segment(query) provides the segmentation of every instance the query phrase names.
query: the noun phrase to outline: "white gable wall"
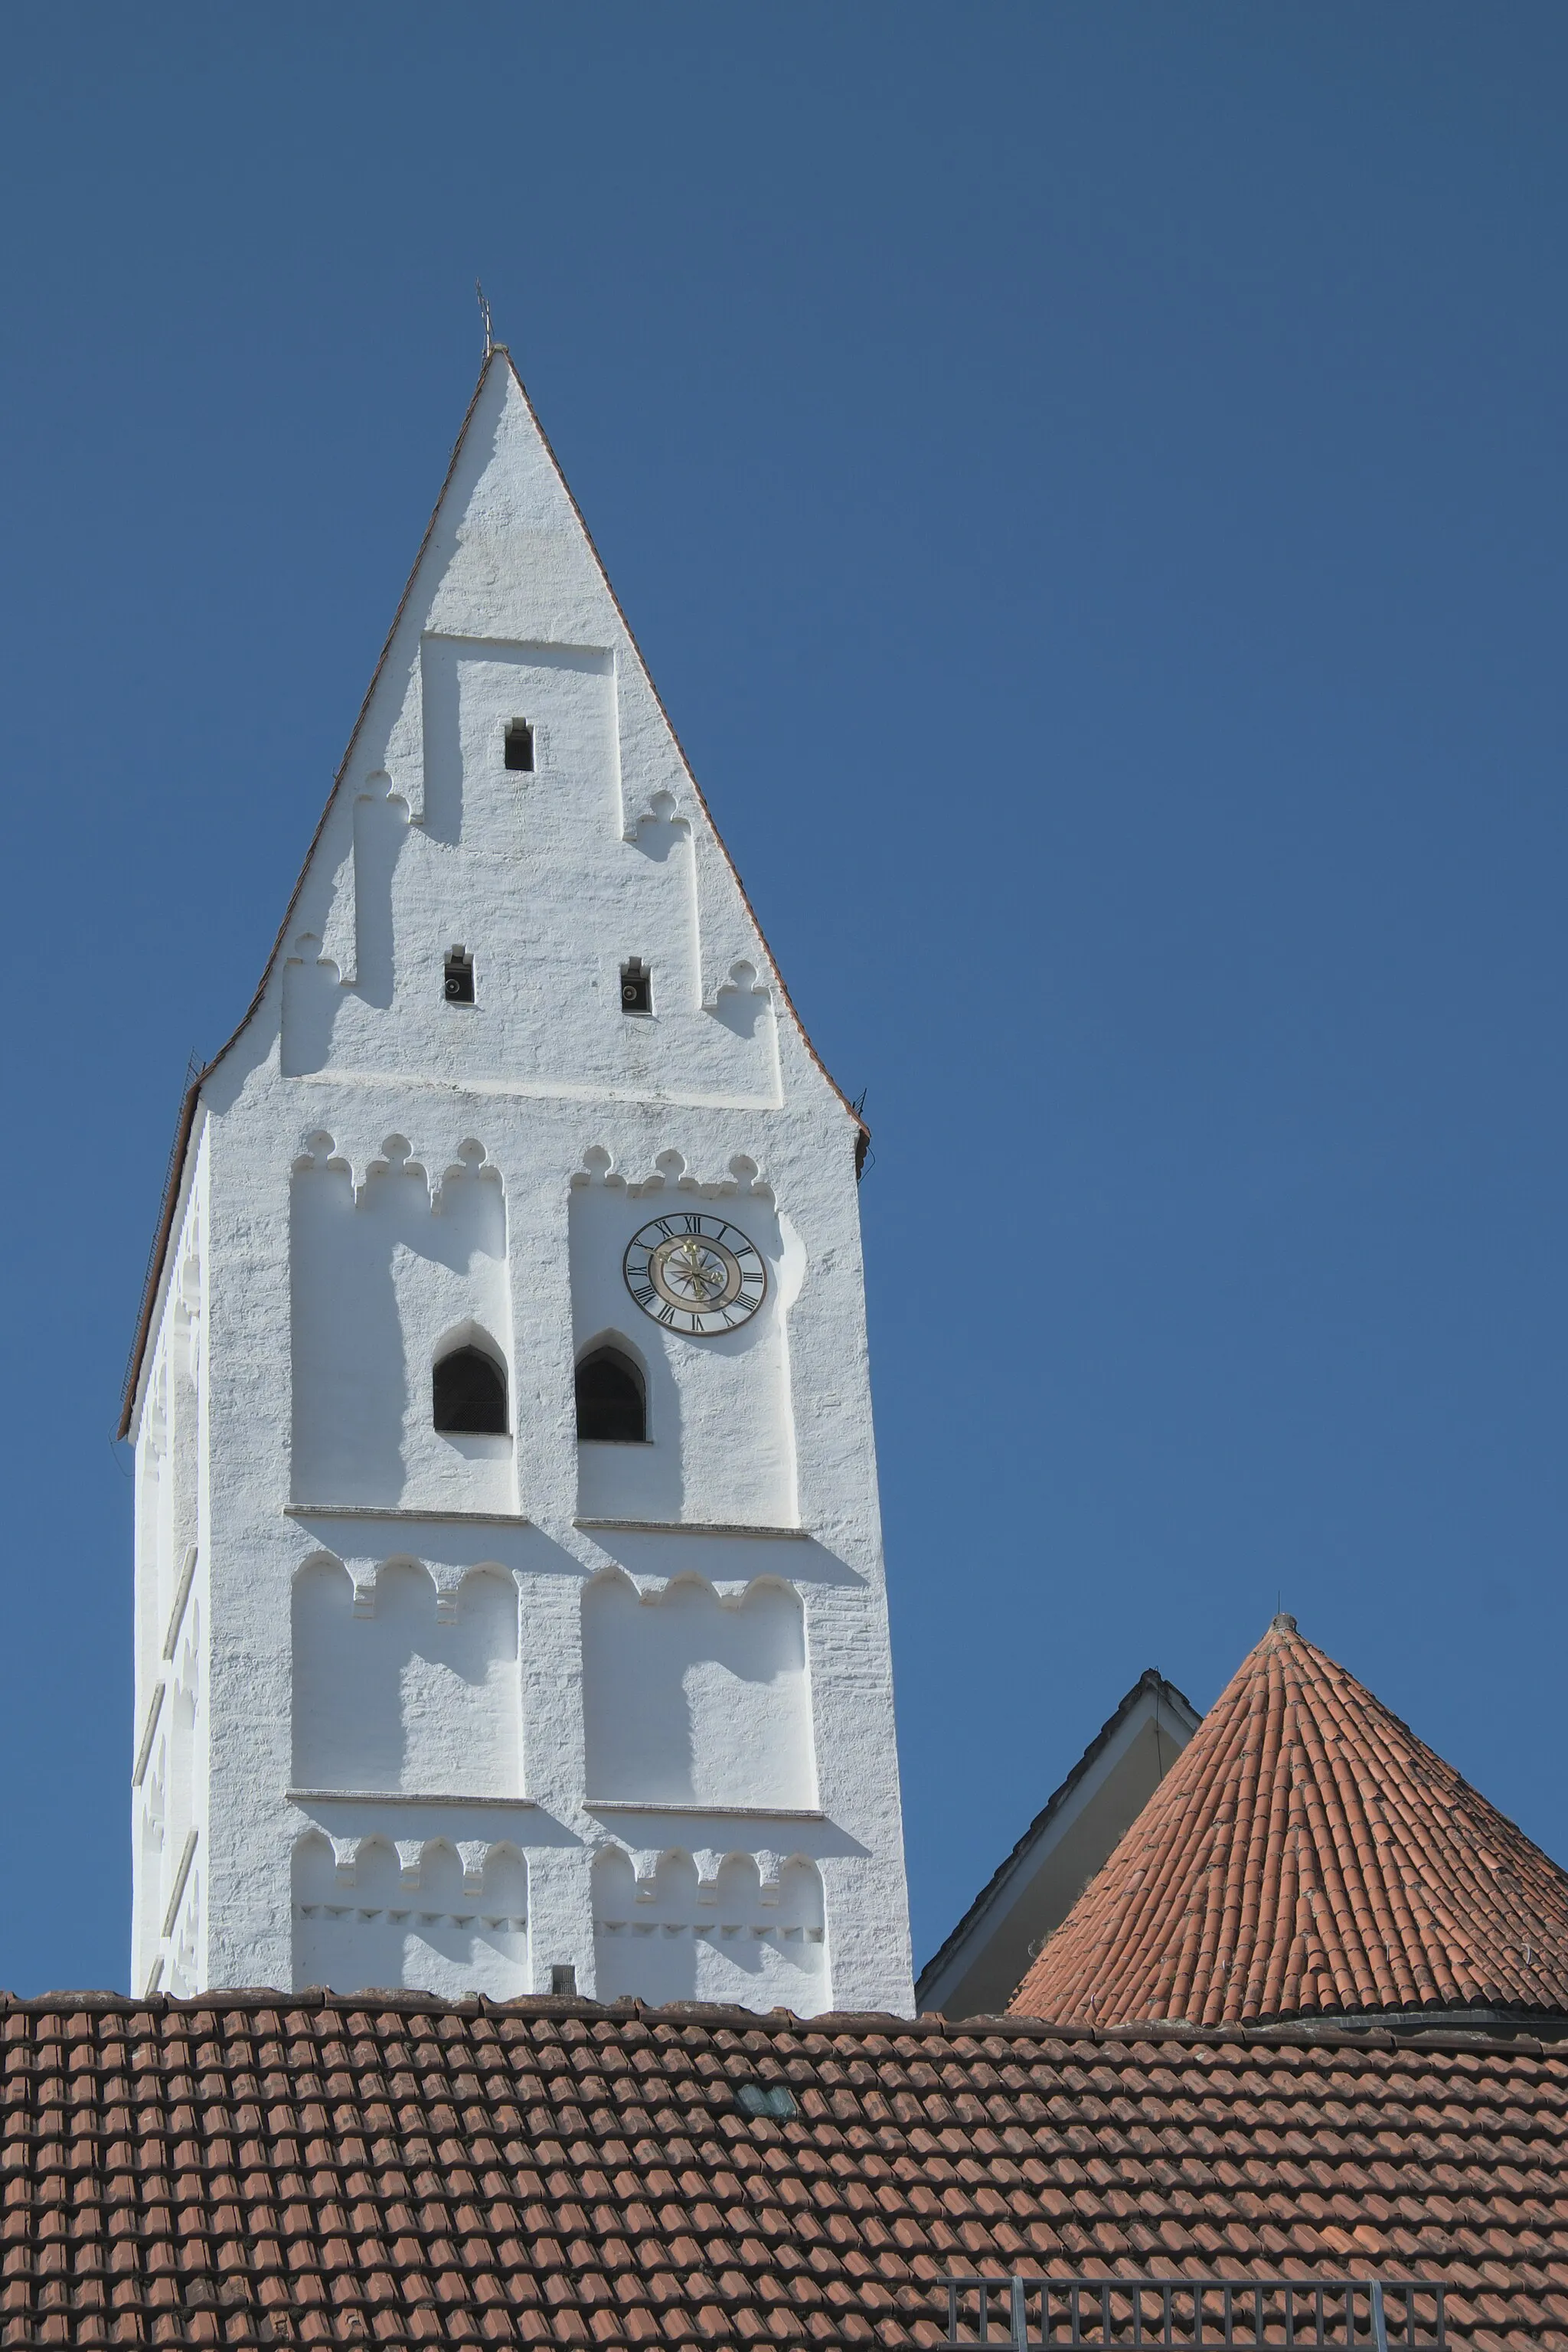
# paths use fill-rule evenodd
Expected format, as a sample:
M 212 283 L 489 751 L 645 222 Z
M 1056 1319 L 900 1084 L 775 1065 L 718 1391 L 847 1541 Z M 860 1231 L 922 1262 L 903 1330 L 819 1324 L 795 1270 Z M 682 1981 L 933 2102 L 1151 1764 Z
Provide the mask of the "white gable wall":
M 487 1987 L 546 1990 L 561 1964 L 588 1990 L 605 1952 L 621 1991 L 638 1951 L 702 1929 L 701 1903 L 648 1939 L 604 1924 L 593 1893 L 628 1871 L 650 1917 L 688 1868 L 763 1956 L 753 1981 L 805 1984 L 815 2004 L 908 2010 L 911 1989 L 854 1177 L 855 1123 L 811 1054 L 508 362 L 491 360 L 438 512 L 256 1013 L 203 1087 L 202 1699 L 209 1731 L 191 1742 L 199 1916 L 166 1927 L 171 1863 L 139 1869 L 134 1968 L 193 1984 L 292 1983 L 302 1966 L 389 1967 L 447 1991 L 467 1952 Z M 641 1314 L 620 1280 L 620 1254 L 638 1223 L 672 1208 L 716 1208 L 753 1240 L 770 1274 L 763 1310 L 733 1334 L 679 1338 Z M 175 1541 L 168 1385 L 178 1289 L 168 1273 L 139 1393 L 139 1665 L 142 1680 Z M 645 1366 L 651 1412 L 647 1447 L 577 1446 L 572 1398 L 574 1356 L 610 1336 Z M 510 1425 L 505 1436 L 443 1437 L 429 1420 L 432 1360 L 468 1331 L 507 1363 Z M 485 1854 L 515 1855 L 526 1895 L 474 1914 L 514 1923 L 469 1934 L 446 1855 L 481 1893 Z M 591 1786 L 587 1730 L 610 1707 L 626 1718 L 616 1769 L 647 1759 L 647 1788 Z M 464 1650 L 460 1595 L 515 1591 L 516 1643 Z M 584 1609 L 608 1579 L 626 1599 L 612 1643 L 584 1642 Z M 635 956 L 653 972 L 653 1017 L 621 1011 L 620 966 Z M 476 1003 L 445 1001 L 442 960 L 459 943 L 475 959 Z M 296 1758 L 360 1755 L 363 1783 L 296 1777 Z M 454 1642 L 404 1626 L 407 1595 L 427 1587 Z M 534 726 L 533 772 L 505 768 L 506 724 Z M 820 1908 L 780 1923 L 781 1870 Z M 446 1891 L 420 1935 L 419 1877 L 427 1866 Z M 728 1691 L 761 1743 L 722 1729 Z M 379 1635 L 375 1593 L 404 1595 Z M 390 1853 L 408 1901 L 383 1899 Z M 466 1773 L 464 1725 L 483 1727 Z
M 1033 1960 L 1127 1832 L 1197 1728 L 1199 1717 L 1183 1694 L 1151 1668 L 1135 1685 L 917 1980 L 919 2007 L 958 2018 L 1005 2011 Z

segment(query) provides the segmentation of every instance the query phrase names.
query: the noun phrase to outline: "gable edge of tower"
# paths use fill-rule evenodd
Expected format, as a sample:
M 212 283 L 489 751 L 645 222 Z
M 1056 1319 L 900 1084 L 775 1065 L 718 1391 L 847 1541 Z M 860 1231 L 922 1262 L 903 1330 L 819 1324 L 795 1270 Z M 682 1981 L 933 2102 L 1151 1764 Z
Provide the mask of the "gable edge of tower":
M 822 1058 L 797 1009 L 738 868 L 728 848 L 601 556 L 595 541 L 508 348 L 497 342 L 488 352 L 451 450 L 441 485 L 366 689 L 251 1000 L 226 1040 L 190 1082 L 181 1108 L 134 1335 L 122 1386 L 116 1439 L 130 1436 L 186 1169 L 203 1087 L 233 1050 L 263 1005 L 361 735 L 382 679 L 442 512 L 492 364 L 503 362 L 584 540 L 598 575 L 756 938 L 773 983 L 811 1061 L 851 1119 L 857 1130 L 857 1175 L 863 1167 L 870 1129 Z

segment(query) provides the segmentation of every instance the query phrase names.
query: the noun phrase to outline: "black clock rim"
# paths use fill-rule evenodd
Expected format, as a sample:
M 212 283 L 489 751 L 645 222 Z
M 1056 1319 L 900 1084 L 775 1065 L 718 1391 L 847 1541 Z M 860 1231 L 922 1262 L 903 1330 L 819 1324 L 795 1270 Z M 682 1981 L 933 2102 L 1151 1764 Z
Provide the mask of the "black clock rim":
M 689 1223 L 686 1236 L 714 1241 L 741 1265 L 742 1256 L 722 1241 L 723 1234 L 735 1234 L 754 1259 L 761 1274 L 761 1289 L 738 1321 L 718 1321 L 710 1328 L 698 1327 L 678 1332 L 680 1337 L 721 1337 L 742 1328 L 753 1318 L 766 1300 L 771 1287 L 767 1261 L 751 1237 L 727 1219 L 701 1212 L 679 1211 L 667 1221 L 673 1226 L 676 1217 L 697 1220 L 698 1231 L 694 1237 Z M 650 1259 L 657 1244 L 645 1243 L 644 1235 L 659 1228 L 662 1221 L 655 1216 L 639 1227 L 627 1243 L 622 1260 L 623 1282 L 634 1305 L 662 1329 L 673 1329 L 677 1327 L 661 1323 L 659 1316 L 636 1297 L 629 1265 L 632 1252 L 640 1245 Z M 676 1312 L 695 1318 L 699 1311 L 667 1300 Z M 659 1242 L 681 1238 L 679 1234 L 658 1232 Z M 718 1227 L 717 1233 L 706 1234 L 700 1230 L 704 1223 Z M 741 1303 L 740 1297 L 730 1305 Z

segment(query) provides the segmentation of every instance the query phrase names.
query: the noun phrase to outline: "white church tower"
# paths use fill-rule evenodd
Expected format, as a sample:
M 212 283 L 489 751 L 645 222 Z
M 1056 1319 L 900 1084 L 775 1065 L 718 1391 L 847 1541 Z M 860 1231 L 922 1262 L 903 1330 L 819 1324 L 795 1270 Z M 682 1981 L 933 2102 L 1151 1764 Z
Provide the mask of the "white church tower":
M 187 1097 L 125 1409 L 137 1455 L 133 1989 L 416 1987 L 448 1996 L 558 1991 L 908 2012 L 913 2000 L 856 1198 L 861 1126 L 811 1048 L 510 357 L 488 357 L 436 510 L 260 989 L 240 1027 Z

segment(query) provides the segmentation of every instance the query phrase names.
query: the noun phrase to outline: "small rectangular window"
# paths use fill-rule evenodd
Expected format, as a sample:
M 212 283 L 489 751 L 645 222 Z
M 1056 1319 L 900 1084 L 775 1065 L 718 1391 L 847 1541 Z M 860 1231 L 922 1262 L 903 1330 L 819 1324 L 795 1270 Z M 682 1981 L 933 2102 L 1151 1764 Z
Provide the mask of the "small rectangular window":
M 455 945 L 447 957 L 445 963 L 444 995 L 447 1003 L 473 1005 L 476 1001 L 473 957 L 462 945 Z
M 573 1996 L 577 1992 L 575 1964 L 551 1964 L 551 1991 L 553 1996 Z
M 509 771 L 532 772 L 534 765 L 534 731 L 531 722 L 519 719 L 508 724 L 505 735 L 505 766 Z
M 620 1001 L 623 1011 L 628 1013 L 651 1014 L 651 973 L 637 957 L 621 966 Z

